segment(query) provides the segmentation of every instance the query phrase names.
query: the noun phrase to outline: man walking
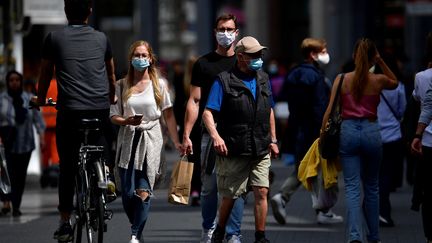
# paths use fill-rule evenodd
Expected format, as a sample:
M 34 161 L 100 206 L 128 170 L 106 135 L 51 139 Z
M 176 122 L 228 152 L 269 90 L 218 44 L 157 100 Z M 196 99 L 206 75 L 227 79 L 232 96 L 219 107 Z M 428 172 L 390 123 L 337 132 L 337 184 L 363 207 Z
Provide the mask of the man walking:
M 314 141 L 319 137 L 323 116 L 328 105 L 331 85 L 326 79 L 319 65 L 325 65 L 329 62 L 330 57 L 327 51 L 325 40 L 313 38 L 307 38 L 302 41 L 301 50 L 304 60 L 300 65 L 291 70 L 286 79 L 281 93 L 281 97 L 288 102 L 290 114 L 288 122 L 287 135 L 287 147 L 288 153 L 293 154 L 296 164 L 295 170 L 284 182 L 280 190 L 281 192 L 273 196 L 270 201 L 274 217 L 279 224 L 286 224 L 286 215 L 285 206 L 289 201 L 291 197 L 301 184 L 297 176 L 299 164 Z M 323 224 L 343 222 L 343 218 L 331 212 L 329 208 L 321 208 L 316 202 L 317 222 Z M 337 193 L 331 194 L 337 196 Z M 336 202 L 336 198 L 332 201 Z
M 216 177 L 214 173 L 214 157 L 215 157 L 210 138 L 206 130 L 202 129 L 201 118 L 210 89 L 217 75 L 221 72 L 231 69 L 235 64 L 236 59 L 234 51 L 234 42 L 239 32 L 237 26 L 237 20 L 235 16 L 231 14 L 225 14 L 220 16 L 216 19 L 214 31 L 217 42 L 217 49 L 199 58 L 193 66 L 189 99 L 187 103 L 184 126 L 183 143 L 188 154 L 191 154 L 195 163 L 200 160 L 202 165 L 201 177 L 202 183 L 201 193 L 202 235 L 200 243 L 209 243 L 215 227 L 215 219 L 217 214 L 218 200 L 218 193 L 216 183 Z M 240 229 L 244 205 L 243 199 L 240 199 L 235 205 L 229 222 L 227 226 L 227 236 L 228 242 L 233 243 L 240 242 Z M 190 134 L 193 128 L 195 134 Z
M 216 152 L 216 168 L 218 191 L 223 198 L 219 211 L 219 220 L 215 231 L 212 237 L 212 242 L 218 243 L 223 241 L 225 233 L 225 227 L 234 204 L 240 197 L 248 192 L 248 188 L 252 187 L 255 200 L 255 243 L 269 242 L 265 237 L 265 226 L 267 211 L 267 197 L 269 182 L 270 154 L 277 156 L 279 152 L 276 139 L 274 114 L 272 109 L 273 103 L 269 79 L 267 74 L 261 70 L 262 64 L 262 50 L 267 48 L 260 45 L 255 38 L 248 36 L 241 39 L 237 44 L 235 50 L 237 58 L 236 66 L 232 70 L 221 73 L 212 85 L 207 104 L 203 116 L 204 123 L 213 141 L 213 146 Z M 218 119 L 217 129 L 214 119 L 215 115 Z

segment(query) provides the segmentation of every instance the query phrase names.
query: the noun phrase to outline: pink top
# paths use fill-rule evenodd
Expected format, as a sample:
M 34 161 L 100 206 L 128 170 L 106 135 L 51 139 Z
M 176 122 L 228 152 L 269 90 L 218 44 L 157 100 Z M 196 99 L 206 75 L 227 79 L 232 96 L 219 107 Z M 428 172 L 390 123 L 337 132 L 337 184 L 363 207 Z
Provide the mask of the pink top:
M 355 102 L 354 97 L 349 93 L 346 94 L 342 94 L 341 99 L 342 97 L 342 113 L 341 115 L 343 119 L 362 118 L 366 118 L 377 119 L 377 108 L 380 101 L 380 95 L 363 95 L 361 98 L 359 103 Z

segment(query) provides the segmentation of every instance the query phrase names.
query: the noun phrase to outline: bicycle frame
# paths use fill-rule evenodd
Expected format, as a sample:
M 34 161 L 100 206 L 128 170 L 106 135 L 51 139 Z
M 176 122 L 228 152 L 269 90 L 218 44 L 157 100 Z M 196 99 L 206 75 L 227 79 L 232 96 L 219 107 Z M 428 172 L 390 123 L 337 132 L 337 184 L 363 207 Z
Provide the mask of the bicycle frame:
M 105 198 L 107 186 L 107 178 L 105 170 L 104 151 L 103 146 L 88 145 L 88 136 L 90 128 L 86 128 L 84 131 L 84 140 L 80 147 L 79 154 L 78 168 L 75 179 L 76 189 L 76 209 L 74 229 L 74 242 L 81 243 L 82 231 L 84 225 L 88 243 L 103 243 L 103 234 L 106 230 L 106 226 L 105 219 L 110 219 L 112 215 L 106 208 L 106 202 Z

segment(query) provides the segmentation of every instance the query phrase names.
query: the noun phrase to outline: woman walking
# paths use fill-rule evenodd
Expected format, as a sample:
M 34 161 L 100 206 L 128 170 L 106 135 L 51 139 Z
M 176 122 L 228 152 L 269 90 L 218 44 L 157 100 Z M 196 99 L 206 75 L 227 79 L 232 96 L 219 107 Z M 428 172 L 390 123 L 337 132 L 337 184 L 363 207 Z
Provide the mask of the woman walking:
M 181 152 L 181 145 L 178 138 L 177 126 L 167 86 L 163 80 L 159 78 L 156 63 L 156 59 L 149 43 L 144 41 L 136 41 L 130 46 L 128 57 L 130 63 L 128 72 L 125 78 L 118 81 L 116 89 L 117 96 L 119 100 L 116 105 L 111 106 L 110 118 L 113 123 L 121 126 L 119 132 L 117 146 L 117 163 L 121 180 L 122 198 L 123 206 L 131 224 L 131 238 L 130 243 L 138 243 L 147 219 L 150 207 L 150 200 L 156 177 L 159 171 L 163 141 L 160 120 L 162 114 L 167 124 L 169 134 L 176 148 Z
M 365 38 L 357 41 L 354 50 L 355 71 L 346 74 L 342 84 L 341 95 L 341 114 L 343 121 L 341 127 L 339 154 L 344 176 L 347 211 L 349 242 L 356 243 L 364 241 L 362 225 L 364 216 L 367 226 L 367 242 L 374 243 L 380 241 L 379 230 L 379 173 L 382 154 L 382 146 L 380 132 L 380 127 L 377 121 L 377 108 L 380 101 L 380 94 L 383 89 L 393 89 L 397 87 L 398 82 L 395 76 L 382 59 L 374 43 L 370 40 Z M 341 80 L 339 74 L 334 83 L 331 95 L 331 100 L 323 119 L 322 132 L 328 119 L 338 85 Z M 373 69 L 378 64 L 384 74 L 375 74 L 369 71 Z M 362 187 L 364 197 L 362 202 L 361 193 Z

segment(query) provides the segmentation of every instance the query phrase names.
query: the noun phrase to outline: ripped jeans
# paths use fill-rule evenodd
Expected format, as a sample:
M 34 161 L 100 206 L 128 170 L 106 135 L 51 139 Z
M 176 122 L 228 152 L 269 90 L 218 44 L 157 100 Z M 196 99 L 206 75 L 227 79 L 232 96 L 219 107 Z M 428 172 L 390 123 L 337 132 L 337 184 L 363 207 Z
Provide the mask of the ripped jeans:
M 147 169 L 147 164 L 145 160 L 142 170 L 138 170 L 134 169 L 134 156 L 137 143 L 137 135 L 134 139 L 133 144 L 132 155 L 127 169 L 119 168 L 119 172 L 121 180 L 122 197 L 122 201 L 123 207 L 131 224 L 131 235 L 135 235 L 139 239 L 141 238 L 144 227 L 147 220 L 151 203 L 150 202 L 150 197 L 152 193 L 152 190 L 146 173 Z M 149 193 L 148 197 L 144 200 L 138 195 L 137 190 L 141 190 L 146 191 Z

